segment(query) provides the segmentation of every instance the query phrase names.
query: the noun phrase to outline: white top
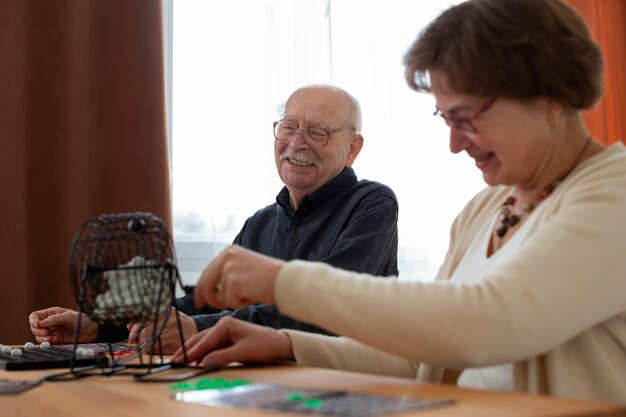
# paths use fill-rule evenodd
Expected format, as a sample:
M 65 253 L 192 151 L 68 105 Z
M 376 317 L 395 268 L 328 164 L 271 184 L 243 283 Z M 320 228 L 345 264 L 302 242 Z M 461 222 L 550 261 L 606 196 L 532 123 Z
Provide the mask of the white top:
M 489 275 L 502 265 L 513 260 L 519 251 L 521 245 L 526 239 L 530 230 L 534 229 L 543 205 L 540 205 L 530 214 L 512 237 L 497 251 L 491 257 L 487 256 L 489 245 L 494 223 L 498 221 L 500 210 L 496 210 L 493 222 L 486 223 L 469 246 L 468 250 L 462 258 L 457 268 L 450 277 L 451 282 L 477 283 L 484 277 Z M 504 364 L 475 368 L 469 368 L 463 371 L 458 380 L 457 385 L 464 387 L 508 391 L 513 391 L 513 366 L 510 362 Z

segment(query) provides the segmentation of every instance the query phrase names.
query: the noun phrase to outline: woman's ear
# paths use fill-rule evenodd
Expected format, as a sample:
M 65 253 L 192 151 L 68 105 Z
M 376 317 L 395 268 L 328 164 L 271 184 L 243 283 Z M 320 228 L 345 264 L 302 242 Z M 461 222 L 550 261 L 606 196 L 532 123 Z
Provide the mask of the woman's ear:
M 548 99 L 547 106 L 547 118 L 548 124 L 552 127 L 556 127 L 564 112 L 564 108 L 563 104 L 555 100 Z

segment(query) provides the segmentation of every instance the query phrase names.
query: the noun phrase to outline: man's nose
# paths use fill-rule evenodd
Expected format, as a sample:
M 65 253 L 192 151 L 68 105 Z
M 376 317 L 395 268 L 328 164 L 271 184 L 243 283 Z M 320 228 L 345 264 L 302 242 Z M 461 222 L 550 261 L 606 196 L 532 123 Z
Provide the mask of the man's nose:
M 302 129 L 298 129 L 294 134 L 294 135 L 290 143 L 290 146 L 295 149 L 300 149 L 308 147 L 308 145 L 304 137 Z

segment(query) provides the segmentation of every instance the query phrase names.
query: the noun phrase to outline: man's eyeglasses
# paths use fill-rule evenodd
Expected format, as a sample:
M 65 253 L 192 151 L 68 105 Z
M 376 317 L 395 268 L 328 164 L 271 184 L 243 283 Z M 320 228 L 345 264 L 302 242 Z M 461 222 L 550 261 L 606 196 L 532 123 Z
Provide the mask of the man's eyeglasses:
M 452 114 L 447 116 L 440 110 L 438 109 L 432 114 L 435 116 L 439 116 L 450 128 L 453 124 L 457 128 L 463 131 L 473 133 L 478 133 L 478 131 L 472 122 L 479 116 L 491 108 L 497 99 L 497 96 L 488 101 L 480 108 L 473 114 L 469 117 L 464 117 Z
M 311 126 L 299 128 L 295 125 L 281 120 L 273 123 L 273 132 L 276 140 L 283 143 L 291 143 L 298 133 L 303 137 L 305 143 L 312 148 L 322 148 L 327 144 L 331 135 L 345 129 L 350 129 L 355 130 L 355 128 L 351 126 L 346 126 L 334 130 L 330 130 L 319 126 Z

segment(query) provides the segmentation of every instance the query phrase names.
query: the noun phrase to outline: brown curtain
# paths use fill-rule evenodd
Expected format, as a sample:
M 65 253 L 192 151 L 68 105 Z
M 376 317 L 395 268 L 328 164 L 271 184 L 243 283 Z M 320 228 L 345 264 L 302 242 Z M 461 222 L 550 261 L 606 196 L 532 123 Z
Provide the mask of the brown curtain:
M 623 102 L 626 95 L 626 0 L 566 0 L 566 2 L 576 9 L 582 16 L 589 26 L 594 37 L 602 49 L 605 62 L 604 85 L 604 95 L 595 108 L 584 115 L 587 125 L 596 139 L 606 144 L 610 144 L 619 141 L 626 142 L 626 107 Z
M 68 272 L 68 256 L 73 235 L 88 218 L 103 213 L 150 211 L 171 225 L 171 217 L 164 103 L 161 1 L 155 0 L 65 0 L 45 1 L 29 0 L 0 0 L 0 189 L 2 204 L 0 211 L 0 331 L 2 342 L 19 344 L 33 339 L 28 330 L 27 315 L 32 310 L 54 305 L 75 307 Z

